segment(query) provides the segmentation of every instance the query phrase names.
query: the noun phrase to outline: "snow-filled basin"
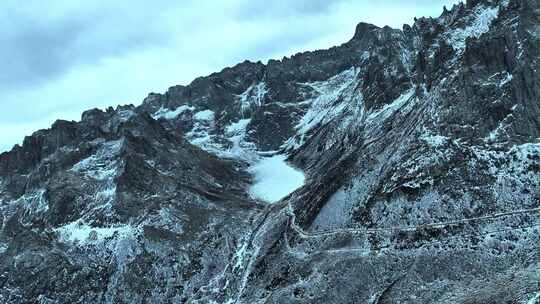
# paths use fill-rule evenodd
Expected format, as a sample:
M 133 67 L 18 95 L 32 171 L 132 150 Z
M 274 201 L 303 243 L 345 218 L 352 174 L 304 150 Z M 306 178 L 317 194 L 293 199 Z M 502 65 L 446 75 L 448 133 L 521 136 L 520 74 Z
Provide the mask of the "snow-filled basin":
M 276 155 L 275 156 L 263 158 L 249 169 L 249 171 L 254 177 L 254 184 L 249 188 L 249 193 L 252 197 L 269 203 L 273 203 L 278 201 L 294 191 L 304 184 L 305 177 L 303 173 L 287 164 L 285 155 Z

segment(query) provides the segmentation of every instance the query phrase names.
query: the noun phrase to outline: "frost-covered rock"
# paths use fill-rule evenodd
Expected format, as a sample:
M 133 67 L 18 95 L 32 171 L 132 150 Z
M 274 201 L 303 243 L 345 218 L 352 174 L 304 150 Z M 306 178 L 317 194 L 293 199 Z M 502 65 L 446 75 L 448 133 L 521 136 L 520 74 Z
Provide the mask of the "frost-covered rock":
M 126 106 L 85 112 L 80 122 L 57 121 L 49 130 L 38 131 L 8 153 L 0 154 L 0 303 L 434 303 L 533 303 L 538 300 L 540 188 L 540 80 L 538 72 L 540 53 L 540 4 L 534 0 L 471 0 L 444 10 L 440 18 L 421 18 L 400 30 L 360 23 L 352 39 L 341 46 L 262 63 L 245 62 L 206 77 L 197 78 L 190 85 L 172 87 L 164 94 L 150 94 L 140 107 Z

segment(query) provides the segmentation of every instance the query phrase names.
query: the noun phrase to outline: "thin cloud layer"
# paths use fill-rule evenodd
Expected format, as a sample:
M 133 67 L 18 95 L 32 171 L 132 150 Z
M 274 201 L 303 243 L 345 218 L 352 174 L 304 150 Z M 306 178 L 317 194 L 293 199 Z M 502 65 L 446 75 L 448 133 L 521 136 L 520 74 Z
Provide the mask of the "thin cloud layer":
M 395 27 L 411 22 L 414 16 L 436 16 L 442 12 L 442 6 L 454 4 L 457 0 L 424 0 L 376 1 L 342 0 L 333 1 L 305 0 L 288 1 L 236 0 L 223 1 L 191 0 L 177 2 L 162 0 L 147 1 L 137 0 L 98 1 L 83 0 L 79 1 L 57 0 L 46 1 L 32 0 L 27 1 L 5 0 L 0 3 L 0 59 L 3 71 L 0 75 L 0 151 L 7 150 L 37 129 L 48 127 L 57 118 L 78 120 L 81 112 L 90 108 L 130 103 L 138 104 L 150 92 L 162 92 L 172 85 L 188 83 L 196 77 L 208 74 L 247 59 L 255 61 L 282 57 L 300 51 L 324 48 L 343 43 L 352 37 L 356 24 L 361 21 Z

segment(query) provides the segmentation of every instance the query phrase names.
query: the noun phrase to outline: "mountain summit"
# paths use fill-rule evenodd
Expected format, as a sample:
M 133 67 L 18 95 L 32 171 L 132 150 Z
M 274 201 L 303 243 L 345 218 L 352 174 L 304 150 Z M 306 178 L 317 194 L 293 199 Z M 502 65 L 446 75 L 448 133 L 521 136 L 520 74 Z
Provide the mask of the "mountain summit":
M 173 86 L 164 94 L 150 93 L 142 105 L 85 111 L 80 122 L 58 121 L 49 129 L 37 131 L 20 146 L 0 155 L 0 303 L 376 303 L 537 303 L 540 299 L 540 98 L 540 1 L 536 0 L 472 0 L 445 10 L 439 18 L 420 18 L 401 30 L 360 23 L 351 41 L 330 49 L 303 53 L 264 64 L 247 61 L 184 86 Z

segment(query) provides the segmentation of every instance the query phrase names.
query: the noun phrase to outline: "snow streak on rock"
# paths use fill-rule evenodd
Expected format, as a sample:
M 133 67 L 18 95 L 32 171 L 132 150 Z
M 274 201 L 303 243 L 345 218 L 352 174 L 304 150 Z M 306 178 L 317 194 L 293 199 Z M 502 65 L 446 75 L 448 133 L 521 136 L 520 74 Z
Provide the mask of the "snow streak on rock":
M 360 71 L 358 68 L 351 68 L 325 81 L 303 84 L 314 91 L 315 97 L 306 101 L 310 106 L 306 113 L 295 127 L 297 134 L 286 142 L 283 146 L 286 150 L 296 149 L 303 145 L 305 141 L 309 138 L 311 131 L 328 123 L 346 112 L 349 112 L 358 118 L 363 114 L 362 95 L 358 92 L 354 92 L 359 83 L 358 75 Z
M 254 144 L 250 143 L 245 140 L 246 136 L 247 128 L 251 121 L 251 119 L 242 119 L 226 127 L 225 131 L 225 135 L 228 140 L 232 143 L 232 147 L 223 153 L 233 158 L 237 158 L 247 160 L 253 159 L 253 155 L 256 148 Z
M 108 240 L 129 238 L 133 238 L 139 233 L 138 229 L 128 225 L 121 225 L 106 227 L 92 227 L 79 220 L 55 229 L 58 234 L 60 239 L 64 242 L 72 243 L 80 245 L 97 244 Z
M 400 97 L 393 101 L 392 103 L 384 105 L 382 109 L 371 112 L 367 117 L 367 122 L 372 122 L 376 120 L 377 122 L 381 122 L 385 120 L 400 109 L 410 101 L 413 97 L 416 89 L 412 88 L 407 91 L 403 93 Z
M 251 86 L 243 93 L 238 96 L 238 102 L 240 103 L 241 111 L 243 116 L 249 111 L 251 111 L 256 108 L 262 106 L 265 96 L 268 92 L 265 82 L 261 82 Z
M 102 147 L 93 155 L 80 161 L 79 163 L 75 164 L 71 170 L 75 172 L 82 173 L 88 177 L 98 180 L 104 181 L 112 179 L 117 173 L 118 165 L 115 159 L 116 155 L 119 153 L 122 146 L 123 140 L 119 140 L 102 144 Z
M 213 141 L 213 136 L 211 133 L 215 126 L 214 118 L 215 116 L 214 112 L 210 110 L 206 110 L 197 112 L 193 115 L 194 125 L 190 132 L 187 133 L 186 136 L 191 143 L 200 147 L 206 150 L 211 151 L 215 150 L 215 145 Z

